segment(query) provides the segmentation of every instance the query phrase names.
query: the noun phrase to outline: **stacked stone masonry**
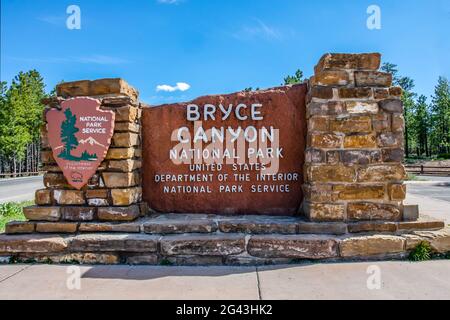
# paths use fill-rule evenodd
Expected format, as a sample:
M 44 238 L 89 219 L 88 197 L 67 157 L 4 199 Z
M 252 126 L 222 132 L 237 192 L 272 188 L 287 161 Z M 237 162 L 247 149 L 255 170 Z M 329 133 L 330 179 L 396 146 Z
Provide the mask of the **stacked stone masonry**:
M 143 105 L 137 101 L 138 92 L 121 79 L 104 79 L 95 81 L 80 81 L 60 84 L 57 88 L 58 97 L 44 101 L 47 106 L 44 114 L 53 108 L 58 108 L 62 101 L 78 96 L 86 96 L 101 100 L 101 109 L 114 111 L 115 115 L 114 133 L 112 137 L 111 144 L 105 159 L 101 164 L 94 175 L 82 190 L 76 190 L 68 184 L 54 158 L 48 141 L 46 123 L 42 129 L 42 157 L 45 189 L 37 191 L 35 197 L 36 206 L 25 208 L 24 213 L 27 219 L 31 221 L 51 221 L 51 224 L 37 225 L 36 232 L 71 232 L 76 228 L 77 222 L 96 221 L 131 221 L 146 213 L 146 207 L 141 203 L 142 193 L 140 173 L 142 162 L 141 155 L 140 122 Z
M 50 262 L 59 263 L 76 261 L 87 264 L 112 264 L 125 263 L 130 264 L 223 265 L 249 265 L 291 263 L 305 260 L 324 261 L 364 259 L 403 259 L 421 242 L 428 242 L 434 254 L 443 254 L 450 251 L 450 230 L 441 222 L 425 218 L 411 222 L 354 222 L 350 223 L 336 222 L 309 222 L 297 217 L 244 216 L 236 217 L 209 215 L 164 214 L 150 216 L 131 222 L 81 222 L 68 224 L 66 231 L 71 234 L 65 234 L 59 230 L 57 234 L 44 234 L 55 226 L 53 222 L 18 222 L 7 224 L 7 235 L 0 235 L 0 258 L 18 262 Z
M 315 68 L 315 74 L 309 81 L 309 90 L 307 98 L 307 111 L 308 131 L 305 167 L 304 201 L 303 209 L 307 217 L 313 221 L 366 221 L 373 220 L 402 221 L 403 209 L 402 203 L 407 192 L 403 181 L 407 175 L 402 164 L 404 151 L 404 127 L 403 108 L 401 99 L 402 89 L 397 87 L 392 87 L 392 74 L 378 71 L 382 57 L 377 53 L 370 54 L 325 54 Z
M 101 108 L 115 111 L 114 134 L 106 157 L 89 183 L 81 191 L 70 187 L 54 160 L 48 140 L 46 127 L 42 127 L 42 156 L 45 188 L 36 192 L 36 205 L 23 210 L 28 221 L 7 223 L 6 234 L 0 236 L 0 261 L 75 262 L 91 264 L 129 264 L 230 265 L 291 263 L 301 260 L 334 260 L 403 258 L 421 242 L 429 243 L 434 253 L 443 254 L 450 252 L 450 231 L 443 222 L 418 216 L 418 206 L 406 206 L 402 204 L 405 194 L 403 158 L 403 140 L 404 122 L 400 88 L 391 87 L 392 75 L 378 71 L 382 57 L 378 54 L 327 54 L 320 60 L 309 83 L 307 101 L 307 146 L 304 173 L 304 203 L 298 217 L 236 216 L 173 214 L 148 214 L 147 204 L 142 203 L 141 174 L 141 113 L 144 105 L 138 102 L 138 92 L 121 79 L 108 79 L 65 83 L 57 87 L 58 98 L 46 100 L 47 109 L 57 108 L 64 99 L 85 95 L 102 101 Z

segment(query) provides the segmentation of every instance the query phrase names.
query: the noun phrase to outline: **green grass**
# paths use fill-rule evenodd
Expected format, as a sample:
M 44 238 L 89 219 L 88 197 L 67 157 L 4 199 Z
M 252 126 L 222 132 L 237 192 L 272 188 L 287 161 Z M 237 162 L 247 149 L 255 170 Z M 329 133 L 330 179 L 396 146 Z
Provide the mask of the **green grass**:
M 0 206 L 0 233 L 3 233 L 5 230 L 5 226 L 8 222 L 13 221 L 24 221 L 26 220 L 24 216 L 22 211 L 23 207 L 30 206 L 34 204 L 34 201 L 27 201 L 18 203 L 13 202 L 2 204 Z

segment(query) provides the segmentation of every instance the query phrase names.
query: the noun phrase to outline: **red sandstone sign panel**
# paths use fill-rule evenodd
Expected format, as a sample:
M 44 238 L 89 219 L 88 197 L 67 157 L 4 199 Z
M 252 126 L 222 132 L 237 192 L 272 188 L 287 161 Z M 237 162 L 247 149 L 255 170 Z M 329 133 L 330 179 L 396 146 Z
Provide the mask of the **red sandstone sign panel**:
M 191 102 L 159 106 L 144 109 L 142 122 L 143 146 L 143 186 L 144 198 L 154 210 L 161 212 L 188 213 L 251 214 L 292 215 L 298 212 L 302 199 L 303 169 L 306 125 L 305 118 L 305 105 L 306 85 L 302 84 L 260 91 L 201 97 Z
M 105 157 L 110 144 L 114 129 L 114 123 L 115 115 L 113 111 L 108 111 L 100 110 L 100 100 L 84 97 L 82 98 L 76 98 L 64 101 L 61 105 L 61 110 L 51 110 L 46 113 L 49 142 L 52 148 L 54 158 L 61 169 L 69 184 L 78 189 L 81 189 L 95 173 L 98 167 Z

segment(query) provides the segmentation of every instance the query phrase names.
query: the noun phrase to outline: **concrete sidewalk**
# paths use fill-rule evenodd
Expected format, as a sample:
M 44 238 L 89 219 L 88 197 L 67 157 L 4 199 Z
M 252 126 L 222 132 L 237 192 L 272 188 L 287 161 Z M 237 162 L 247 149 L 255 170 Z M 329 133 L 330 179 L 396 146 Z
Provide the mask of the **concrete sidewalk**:
M 440 260 L 420 263 L 400 262 L 381 262 L 347 263 L 293 265 L 270 267 L 168 267 L 134 266 L 104 266 L 6 265 L 0 266 L 0 299 L 182 299 L 261 299 L 265 300 L 278 299 L 450 299 L 450 260 Z M 379 273 L 381 289 L 369 289 L 367 283 L 376 285 Z M 81 276 L 80 289 L 76 288 L 78 281 L 76 275 L 79 270 Z

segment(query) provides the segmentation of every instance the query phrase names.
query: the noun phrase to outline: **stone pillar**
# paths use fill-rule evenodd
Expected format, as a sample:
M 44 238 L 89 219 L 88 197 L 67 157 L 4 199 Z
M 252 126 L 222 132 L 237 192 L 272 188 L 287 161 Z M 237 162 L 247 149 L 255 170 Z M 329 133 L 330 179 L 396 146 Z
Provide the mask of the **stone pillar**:
M 138 101 L 138 92 L 121 79 L 103 79 L 94 81 L 81 81 L 64 83 L 57 86 L 57 97 L 45 100 L 46 108 L 44 114 L 52 108 L 57 108 L 64 99 L 83 96 L 99 99 L 101 103 L 101 109 L 115 111 L 115 126 L 110 148 L 105 159 L 98 168 L 95 174 L 82 190 L 77 190 L 69 185 L 55 161 L 48 141 L 46 123 L 42 129 L 42 157 L 45 189 L 37 190 L 35 200 L 36 206 L 25 208 L 24 213 L 27 219 L 31 221 L 50 221 L 55 223 L 36 223 L 36 232 L 75 232 L 79 221 L 131 221 L 146 213 L 146 206 L 141 203 L 142 194 L 140 168 L 142 163 L 141 156 L 140 126 L 142 106 Z
M 307 112 L 308 130 L 305 169 L 304 200 L 303 207 L 305 215 L 312 221 L 357 221 L 374 220 L 397 221 L 402 220 L 403 206 L 406 191 L 403 183 L 406 173 L 402 164 L 404 155 L 404 119 L 401 99 L 402 89 L 397 87 L 391 87 L 393 75 L 379 71 L 381 55 L 377 53 L 368 54 L 325 54 L 315 68 L 315 74 L 309 81 L 307 101 Z

